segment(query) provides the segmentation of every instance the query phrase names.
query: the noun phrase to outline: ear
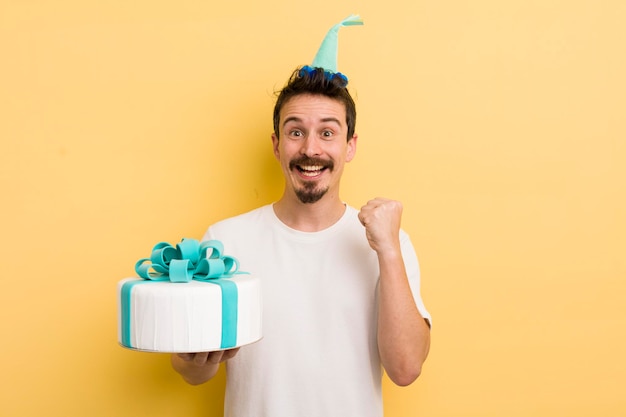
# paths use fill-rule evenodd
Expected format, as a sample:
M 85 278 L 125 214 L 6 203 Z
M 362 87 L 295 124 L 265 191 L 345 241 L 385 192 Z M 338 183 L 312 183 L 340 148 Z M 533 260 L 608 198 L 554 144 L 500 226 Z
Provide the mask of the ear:
M 276 158 L 279 159 L 280 155 L 279 148 L 279 139 L 274 132 L 273 134 L 272 132 L 271 138 L 272 140 L 273 152 Z
M 346 162 L 350 162 L 354 157 L 356 153 L 357 144 L 358 136 L 357 134 L 354 134 L 352 138 L 348 140 L 347 145 Z

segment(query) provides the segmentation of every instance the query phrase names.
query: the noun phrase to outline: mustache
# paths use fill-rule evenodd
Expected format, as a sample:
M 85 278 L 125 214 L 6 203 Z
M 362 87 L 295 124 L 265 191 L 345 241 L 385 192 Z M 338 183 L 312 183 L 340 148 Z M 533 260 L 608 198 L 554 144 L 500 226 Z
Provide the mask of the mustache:
M 296 168 L 297 166 L 310 165 L 318 165 L 328 169 L 333 170 L 334 166 L 334 162 L 332 160 L 328 160 L 319 158 L 313 158 L 306 156 L 300 156 L 302 157 L 292 159 L 289 164 L 289 168 L 292 169 Z

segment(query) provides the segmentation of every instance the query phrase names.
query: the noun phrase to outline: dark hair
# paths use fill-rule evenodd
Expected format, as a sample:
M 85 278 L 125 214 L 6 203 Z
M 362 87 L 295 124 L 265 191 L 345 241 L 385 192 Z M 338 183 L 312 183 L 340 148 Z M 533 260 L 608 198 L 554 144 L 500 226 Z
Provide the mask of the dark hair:
M 356 122 L 356 111 L 355 104 L 351 96 L 346 87 L 347 83 L 347 79 L 343 74 L 337 73 L 330 73 L 321 68 L 302 67 L 295 70 L 285 86 L 278 94 L 273 113 L 273 117 L 274 133 L 279 137 L 280 112 L 284 104 L 293 97 L 305 94 L 319 95 L 340 101 L 344 104 L 346 112 L 347 134 L 347 141 L 354 135 Z

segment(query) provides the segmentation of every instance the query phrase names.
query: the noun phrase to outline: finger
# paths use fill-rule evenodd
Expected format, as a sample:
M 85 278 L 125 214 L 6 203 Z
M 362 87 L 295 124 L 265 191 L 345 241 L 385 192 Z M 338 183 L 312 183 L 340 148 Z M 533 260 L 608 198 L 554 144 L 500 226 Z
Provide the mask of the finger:
M 209 353 L 210 352 L 199 352 L 194 355 L 193 361 L 195 365 L 202 366 L 206 364 Z
M 363 207 L 360 212 L 358 214 L 358 218 L 361 224 L 364 226 L 366 225 L 365 220 L 365 214 L 363 212 Z
M 386 202 L 390 201 L 389 199 L 380 197 L 376 197 L 368 201 L 366 205 L 367 206 L 374 208 L 379 206 L 385 203 Z
M 193 353 L 179 353 L 176 355 L 182 359 L 182 360 L 187 361 L 191 361 L 194 357 L 195 354 Z
M 232 349 L 226 350 L 222 356 L 221 361 L 225 361 L 232 358 L 233 357 L 238 353 L 239 349 L 240 348 L 236 348 Z
M 375 210 L 377 206 L 375 205 L 377 204 L 372 201 L 370 201 L 363 206 L 362 206 L 359 212 L 358 217 L 362 224 L 365 225 L 370 221 L 371 217 Z
M 217 364 L 221 362 L 224 351 L 213 351 L 215 352 L 209 352 L 207 361 L 213 364 Z

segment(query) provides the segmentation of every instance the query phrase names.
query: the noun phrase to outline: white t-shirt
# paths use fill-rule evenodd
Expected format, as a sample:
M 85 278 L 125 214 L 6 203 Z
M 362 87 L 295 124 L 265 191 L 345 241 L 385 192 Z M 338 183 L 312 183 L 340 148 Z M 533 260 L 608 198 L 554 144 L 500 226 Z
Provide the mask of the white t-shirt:
M 227 362 L 227 382 L 225 404 L 225 417 L 379 417 L 383 416 L 381 385 L 382 370 L 376 340 L 377 289 L 379 270 L 376 254 L 369 246 L 356 209 L 348 206 L 344 215 L 337 223 L 322 231 L 311 233 L 291 229 L 277 218 L 270 204 L 247 213 L 217 223 L 209 228 L 203 239 L 217 239 L 223 242 L 225 254 L 236 257 L 240 262 L 240 269 L 261 279 L 263 299 L 263 339 L 255 344 L 242 347 L 237 355 Z M 416 305 L 423 316 L 431 320 L 420 298 L 418 261 L 408 235 L 402 231 L 400 235 L 403 257 Z

